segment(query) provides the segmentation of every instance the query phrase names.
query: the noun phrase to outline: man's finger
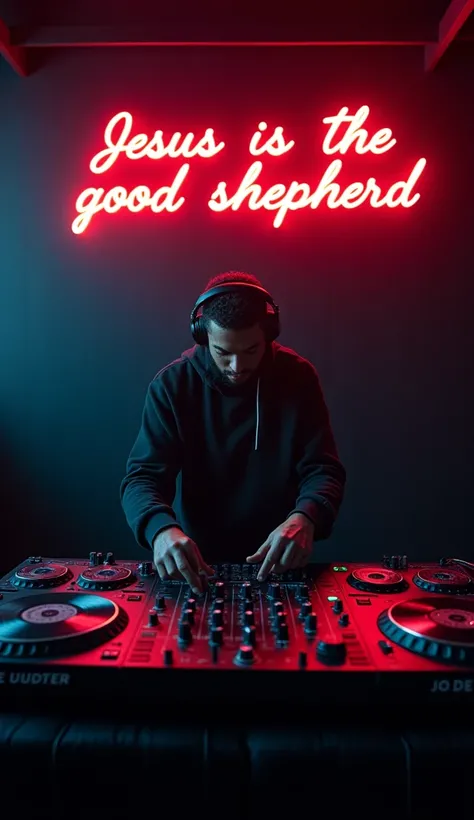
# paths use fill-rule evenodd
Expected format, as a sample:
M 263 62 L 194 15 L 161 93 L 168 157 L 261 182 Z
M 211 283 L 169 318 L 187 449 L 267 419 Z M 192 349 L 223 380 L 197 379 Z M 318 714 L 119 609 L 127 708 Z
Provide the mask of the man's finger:
M 163 564 L 163 563 L 160 562 L 156 564 L 156 568 L 161 580 L 166 580 L 167 576 L 167 573 Z
M 265 542 L 255 553 L 247 557 L 246 561 L 250 563 L 257 563 L 263 560 L 267 554 L 271 546 L 270 542 Z
M 264 581 L 271 570 L 274 564 L 278 562 L 281 554 L 284 548 L 284 543 L 277 541 L 277 543 L 269 550 L 265 559 L 259 571 L 257 576 L 257 580 Z
M 196 594 L 200 594 L 202 591 L 202 581 L 198 574 L 191 567 L 184 552 L 179 552 L 174 558 L 177 568 L 181 574 L 189 584 L 192 590 Z
M 295 561 L 299 560 L 298 559 L 299 549 L 295 543 L 288 545 L 279 561 L 280 569 L 281 572 L 284 572 L 296 566 Z

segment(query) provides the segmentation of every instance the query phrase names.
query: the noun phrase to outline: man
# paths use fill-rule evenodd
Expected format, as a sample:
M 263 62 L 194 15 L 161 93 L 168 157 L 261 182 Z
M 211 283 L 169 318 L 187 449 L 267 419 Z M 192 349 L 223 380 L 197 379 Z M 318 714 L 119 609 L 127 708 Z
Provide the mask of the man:
M 338 455 L 318 376 L 311 362 L 275 341 L 279 331 L 279 309 L 260 282 L 249 274 L 232 272 L 212 278 L 191 313 L 191 331 L 197 344 L 160 370 L 148 386 L 140 429 L 130 454 L 120 492 L 125 517 L 139 545 L 152 550 L 159 577 L 186 579 L 195 593 L 201 593 L 212 570 L 206 561 L 261 563 L 257 578 L 264 581 L 270 571 L 281 572 L 306 565 L 311 558 L 314 541 L 329 537 L 342 500 L 346 477 Z

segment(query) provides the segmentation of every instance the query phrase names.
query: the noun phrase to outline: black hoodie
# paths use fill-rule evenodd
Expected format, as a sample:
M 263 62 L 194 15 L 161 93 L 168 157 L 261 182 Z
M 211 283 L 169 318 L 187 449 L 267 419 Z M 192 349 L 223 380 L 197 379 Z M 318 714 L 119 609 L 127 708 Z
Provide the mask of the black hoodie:
M 295 511 L 302 512 L 315 523 L 315 539 L 329 537 L 343 497 L 346 473 L 339 459 L 319 379 L 312 363 L 274 341 L 269 345 L 258 370 L 241 386 L 225 385 L 207 347 L 195 346 L 158 372 L 148 387 L 140 430 L 130 453 L 120 489 L 121 502 L 128 523 L 139 545 L 150 549 L 154 538 L 160 531 L 172 525 L 179 526 L 198 546 L 207 562 L 243 561 L 263 543 L 271 531 Z

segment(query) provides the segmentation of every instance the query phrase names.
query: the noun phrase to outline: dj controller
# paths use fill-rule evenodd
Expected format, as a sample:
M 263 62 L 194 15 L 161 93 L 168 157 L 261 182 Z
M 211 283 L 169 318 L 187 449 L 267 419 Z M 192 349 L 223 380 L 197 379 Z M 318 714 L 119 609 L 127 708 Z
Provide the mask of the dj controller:
M 472 713 L 474 677 L 474 566 L 455 557 L 418 565 L 403 556 L 384 556 L 379 564 L 319 564 L 257 582 L 254 565 L 218 564 L 202 596 L 195 596 L 185 582 L 160 580 L 150 560 L 120 560 L 111 553 L 93 552 L 85 559 L 30 557 L 0 579 L 0 768 L 5 802 L 7 792 L 16 816 L 50 820 L 102 820 L 104 816 L 126 820 L 140 812 L 225 813 L 226 820 L 252 820 L 313 812 L 351 817 L 356 811 L 369 820 L 472 820 L 474 797 L 474 732 Z
M 194 596 L 185 581 L 161 581 L 151 561 L 117 560 L 112 553 L 91 552 L 87 559 L 30 557 L 0 580 L 0 705 L 12 698 L 18 702 L 49 698 L 58 703 L 78 695 L 91 698 L 101 687 L 109 699 L 137 696 L 142 704 L 157 697 L 186 705 L 209 702 L 278 704 L 292 699 L 303 709 L 309 704 L 338 704 L 350 697 L 351 703 L 412 704 L 459 702 L 472 704 L 474 686 L 474 567 L 462 559 L 442 559 L 436 563 L 411 564 L 405 556 L 384 556 L 379 565 L 353 564 L 313 565 L 257 582 L 258 567 L 246 564 L 216 564 L 203 595 Z

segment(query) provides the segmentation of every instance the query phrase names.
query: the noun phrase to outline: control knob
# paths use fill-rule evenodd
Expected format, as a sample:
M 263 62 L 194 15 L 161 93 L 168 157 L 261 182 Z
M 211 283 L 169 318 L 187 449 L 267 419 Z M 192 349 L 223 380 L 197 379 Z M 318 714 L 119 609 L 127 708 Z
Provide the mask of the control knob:
M 301 620 L 302 619 L 306 619 L 305 618 L 308 614 L 312 612 L 312 605 L 310 601 L 308 600 L 304 600 L 301 606 L 300 615 Z
M 157 595 L 155 601 L 155 606 L 157 610 L 161 612 L 165 610 L 166 609 L 166 605 L 164 596 L 160 595 Z
M 344 663 L 346 656 L 346 644 L 338 637 L 330 635 L 319 641 L 317 647 L 317 659 L 328 665 L 336 665 Z
M 211 621 L 212 627 L 222 627 L 223 623 L 223 614 L 222 610 L 215 609 L 212 613 L 211 617 Z
M 333 604 L 332 608 L 334 613 L 337 614 L 341 613 L 343 608 L 343 604 L 341 600 L 340 599 L 336 599 Z
M 179 631 L 178 636 L 179 642 L 183 644 L 189 644 L 192 640 L 191 626 L 189 621 L 185 620 L 180 622 L 179 627 Z
M 254 625 L 255 620 L 253 611 L 249 610 L 244 611 L 244 616 L 243 621 L 245 626 L 249 626 Z
M 151 610 L 148 615 L 148 626 L 150 627 L 154 627 L 158 626 L 159 622 L 158 615 L 156 611 L 155 610 Z
M 253 664 L 255 660 L 252 646 L 248 645 L 241 645 L 237 653 L 234 658 L 234 662 L 238 665 L 245 666 L 249 666 Z
M 272 600 L 281 600 L 281 588 L 279 583 L 269 583 L 267 590 L 267 596 Z
M 289 639 L 288 626 L 287 622 L 281 619 L 278 624 L 277 633 L 277 640 L 280 642 L 287 642 Z
M 104 562 L 106 564 L 111 565 L 115 564 L 115 560 L 114 553 L 112 552 L 107 552 Z
M 305 616 L 304 630 L 307 635 L 315 635 L 317 628 L 317 616 L 315 612 L 310 612 Z
M 256 644 L 256 628 L 254 625 L 244 626 L 242 633 L 242 640 L 243 644 L 252 646 L 253 648 Z
M 212 645 L 222 646 L 223 642 L 223 629 L 222 625 L 217 627 L 212 627 L 211 630 L 209 640 Z

